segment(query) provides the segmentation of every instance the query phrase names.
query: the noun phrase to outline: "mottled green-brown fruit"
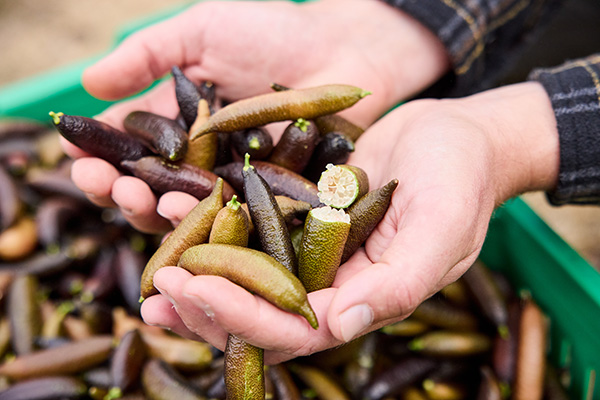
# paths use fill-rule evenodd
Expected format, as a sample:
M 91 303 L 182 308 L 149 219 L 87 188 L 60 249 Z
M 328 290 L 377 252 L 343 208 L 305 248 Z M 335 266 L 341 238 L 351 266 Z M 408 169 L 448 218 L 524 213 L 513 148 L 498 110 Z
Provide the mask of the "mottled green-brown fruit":
M 309 121 L 301 118 L 287 126 L 273 150 L 268 160 L 270 162 L 281 166 L 297 173 L 302 173 L 308 164 L 319 139 L 319 132 L 313 121 Z
M 365 171 L 358 167 L 350 165 L 338 165 L 328 164 L 325 171 L 323 171 L 317 185 L 319 191 L 318 195 L 321 202 L 326 205 L 336 208 L 346 208 L 352 205 L 358 199 L 369 192 L 369 182 L 368 177 Z
M 224 277 L 269 301 L 280 309 L 301 315 L 316 329 L 318 325 L 317 318 L 308 301 L 306 291 L 301 282 L 288 270 L 280 263 L 266 253 L 252 249 L 237 246 L 221 244 L 201 244 L 186 250 L 180 257 L 178 266 L 187 270 L 195 275 L 215 275 Z
M 309 387 L 314 390 L 320 399 L 327 400 L 350 400 L 350 395 L 330 376 L 321 369 L 314 367 L 295 364 L 290 367 L 292 373 L 296 375 Z
M 209 243 L 215 243 L 228 244 L 246 247 L 248 245 L 249 229 L 249 220 L 247 214 L 241 207 L 241 203 L 237 200 L 237 196 L 234 195 L 230 201 L 218 212 L 213 223 L 209 238 Z
M 218 137 L 217 133 L 213 132 L 207 134 L 195 141 L 189 141 L 188 149 L 183 159 L 184 163 L 190 164 L 206 170 L 212 170 L 216 163 L 218 147 Z M 208 101 L 204 99 L 200 99 L 197 107 L 197 116 L 194 122 L 191 126 L 189 132 L 207 121 L 210 115 L 210 109 Z
M 73 342 L 69 342 L 60 346 L 41 350 L 18 357 L 13 360 L 0 365 L 0 375 L 3 375 L 13 380 L 21 380 L 50 375 L 67 375 L 82 372 L 91 367 L 105 362 L 109 357 L 113 348 L 113 338 L 109 335 L 98 335 L 88 338 Z
M 158 293 L 157 289 L 153 286 L 153 277 L 155 272 L 159 269 L 166 266 L 173 266 L 177 265 L 180 255 L 187 249 L 195 245 L 206 242 L 208 239 L 212 225 L 217 214 L 223 206 L 223 180 L 218 178 L 211 194 L 196 205 L 186 216 L 156 251 L 146 265 L 142 274 L 141 281 L 141 301 L 151 295 Z
M 175 120 L 153 113 L 145 111 L 133 111 L 126 116 L 123 122 L 123 126 L 125 131 L 138 138 L 148 147 L 152 149 L 165 158 L 171 161 L 176 161 L 184 157 L 188 149 L 188 137 L 187 133 Z
M 231 132 L 252 127 L 262 126 L 272 122 L 289 120 L 294 121 L 299 118 L 310 119 L 340 111 L 351 106 L 370 93 L 354 86 L 346 85 L 331 84 L 303 89 L 293 89 L 286 91 L 269 93 L 240 100 L 229 104 L 213 114 L 209 120 L 198 129 L 191 132 L 191 141 L 209 132 Z
M 338 132 L 342 133 L 350 138 L 354 141 L 360 137 L 365 130 L 342 117 L 336 114 L 328 114 L 315 118 L 314 120 L 320 133 L 322 136 L 332 132 Z M 285 91 L 290 89 L 290 88 L 277 83 L 271 83 L 271 88 L 275 91 Z
M 410 350 L 426 355 L 440 357 L 461 357 L 481 354 L 490 350 L 491 346 L 491 339 L 485 334 L 478 332 L 463 332 L 444 330 L 436 330 L 421 335 L 409 342 L 408 346 Z
M 224 356 L 224 377 L 228 399 L 252 399 L 263 400 L 265 396 L 263 349 L 254 346 L 230 334 L 227 340 Z M 248 243 L 248 217 L 235 197 L 218 213 L 213 225 L 208 243 L 225 244 L 246 247 Z
M 87 391 L 87 386 L 82 380 L 74 377 L 66 376 L 48 376 L 15 383 L 0 393 L 0 399 L 7 400 L 33 400 L 56 399 L 77 399 L 84 398 Z
M 350 217 L 342 210 L 337 210 L 327 206 L 311 209 L 304 224 L 304 230 L 298 256 L 298 276 L 308 292 L 324 289 L 331 286 L 335 278 L 341 259 L 344 247 L 350 228 Z
M 226 387 L 227 399 L 236 400 L 263 400 L 265 396 L 264 363 L 263 358 L 264 350 L 246 342 L 234 335 L 229 334 L 225 350 L 224 361 L 225 365 L 224 376 Z
M 245 164 L 242 171 L 244 183 L 244 192 L 251 220 L 258 235 L 261 245 L 262 250 L 287 268 L 292 274 L 297 275 L 297 259 L 293 247 L 288 229 L 280 209 L 268 184 L 249 162 L 249 154 L 245 155 Z
M 398 184 L 398 180 L 394 179 L 382 187 L 371 191 L 357 200 L 346 210 L 350 216 L 351 226 L 342 257 L 342 263 L 348 260 L 370 235 L 385 214 L 390 204 L 392 195 Z

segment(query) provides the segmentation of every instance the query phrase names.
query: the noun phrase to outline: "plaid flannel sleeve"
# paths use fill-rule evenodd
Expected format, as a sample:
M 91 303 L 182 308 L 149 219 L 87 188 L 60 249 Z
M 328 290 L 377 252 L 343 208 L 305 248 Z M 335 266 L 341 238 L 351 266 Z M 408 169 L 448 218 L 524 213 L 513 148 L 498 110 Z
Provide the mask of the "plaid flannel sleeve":
M 536 69 L 530 74 L 529 79 L 538 81 L 544 86 L 550 98 L 556 116 L 560 145 L 560 157 L 559 178 L 557 187 L 547 194 L 549 202 L 554 205 L 571 204 L 600 204 L 600 53 L 582 59 L 570 61 L 558 67 L 549 69 Z
M 519 50 L 523 49 L 534 39 L 540 28 L 560 3 L 560 0 L 382 0 L 414 17 L 438 36 L 446 48 L 451 58 L 453 73 L 443 85 L 445 97 L 463 96 L 496 86 L 504 73 L 517 61 Z

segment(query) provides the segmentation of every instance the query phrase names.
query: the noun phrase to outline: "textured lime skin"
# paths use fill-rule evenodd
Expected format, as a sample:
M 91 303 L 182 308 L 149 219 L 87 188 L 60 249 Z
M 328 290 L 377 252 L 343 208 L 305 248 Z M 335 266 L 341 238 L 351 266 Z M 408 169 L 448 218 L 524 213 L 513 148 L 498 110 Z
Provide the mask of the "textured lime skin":
M 298 257 L 298 268 L 299 278 L 306 288 L 307 292 L 323 289 L 331 286 L 335 278 L 336 273 L 341 261 L 344 247 L 350 228 L 350 223 L 341 221 L 325 221 L 318 218 L 313 215 L 313 210 L 311 210 L 306 220 Z
M 230 334 L 228 338 L 224 356 L 225 369 L 224 374 L 227 395 L 227 399 L 236 400 L 265 400 L 264 366 L 264 350 L 250 344 L 235 336 Z
M 306 291 L 299 279 L 272 257 L 260 251 L 233 245 L 219 244 L 201 244 L 190 248 L 181 255 L 178 266 L 187 270 L 194 275 L 213 275 L 222 276 L 256 294 L 262 297 L 279 308 L 305 317 L 312 327 L 316 329 L 318 325 L 317 319 L 308 301 Z
M 324 115 L 335 113 L 351 106 L 370 93 L 355 86 L 332 84 L 303 89 L 291 89 L 286 91 L 269 93 L 252 97 L 234 102 L 214 113 L 204 125 L 190 133 L 190 139 L 194 140 L 203 135 L 210 132 L 231 132 L 248 128 L 261 126 L 274 122 L 290 120 L 296 120 L 300 118 L 311 119 Z
M 223 207 L 222 193 L 223 191 L 223 180 L 219 177 L 210 195 L 201 201 L 191 210 L 159 248 L 155 252 L 148 262 L 142 274 L 140 287 L 142 299 L 146 298 L 151 295 L 159 293 L 153 284 L 153 277 L 155 272 L 159 269 L 166 266 L 176 266 L 180 255 L 187 249 L 195 245 L 206 242 L 208 239 L 212 225 L 217 214 Z
M 398 180 L 393 178 L 389 183 L 382 187 L 371 191 L 363 196 L 347 209 L 351 219 L 351 228 L 345 246 L 342 258 L 342 263 L 348 260 L 369 236 L 384 216 L 390 204 L 392 195 L 398 184 Z

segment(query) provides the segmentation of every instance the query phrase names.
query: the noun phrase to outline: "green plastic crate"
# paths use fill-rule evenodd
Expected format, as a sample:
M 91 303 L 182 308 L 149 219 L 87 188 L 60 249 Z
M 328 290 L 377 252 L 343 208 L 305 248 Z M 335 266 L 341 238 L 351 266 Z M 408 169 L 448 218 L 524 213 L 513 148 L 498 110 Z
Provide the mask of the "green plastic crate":
M 570 377 L 569 391 L 572 399 L 600 400 L 600 381 L 596 384 L 596 376 L 600 370 L 600 274 L 533 212 L 522 200 L 517 198 L 509 201 L 495 212 L 481 256 L 484 262 L 492 268 L 503 272 L 518 290 L 528 290 L 550 319 L 550 329 L 549 358 L 555 367 L 567 369 Z M 92 98 L 81 86 L 80 79 L 83 69 L 92 63 L 93 59 L 87 60 L 0 88 L 0 117 L 17 116 L 49 121 L 48 112 L 52 110 L 81 115 L 92 116 L 107 107 L 110 103 Z M 116 43 L 134 31 L 179 12 L 180 8 L 160 15 L 156 15 L 126 26 L 115 38 Z

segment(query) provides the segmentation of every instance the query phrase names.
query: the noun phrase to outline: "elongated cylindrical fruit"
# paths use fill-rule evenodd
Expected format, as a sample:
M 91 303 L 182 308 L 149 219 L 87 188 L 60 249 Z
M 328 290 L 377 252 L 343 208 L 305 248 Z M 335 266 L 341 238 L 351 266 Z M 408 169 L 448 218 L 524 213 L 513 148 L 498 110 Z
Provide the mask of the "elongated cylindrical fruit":
M 369 383 L 363 392 L 362 398 L 370 400 L 378 400 L 389 396 L 393 396 L 399 393 L 404 389 L 424 378 L 430 372 L 434 370 L 438 363 L 438 361 L 429 358 L 413 357 L 404 357 L 397 363 L 393 365 L 377 376 Z
M 318 195 L 317 185 L 300 175 L 278 165 L 265 161 L 256 160 L 252 162 L 253 167 L 257 170 L 260 175 L 268 184 L 274 195 L 282 195 L 297 200 L 307 201 L 313 207 L 317 207 L 321 204 Z M 214 172 L 231 184 L 234 189 L 240 193 L 243 191 L 243 178 L 242 174 L 244 163 L 236 161 L 215 168 Z
M 178 373 L 175 369 L 163 361 L 155 358 L 148 361 L 144 366 L 142 372 L 142 384 L 144 392 L 149 399 L 154 400 L 205 400 L 205 398 L 200 392 L 187 382 L 183 376 Z
M 298 276 L 308 292 L 324 289 L 331 286 L 335 278 L 339 266 L 350 227 L 350 217 L 342 210 L 336 210 L 327 206 L 312 209 L 308 214 L 304 226 L 304 230 L 298 256 Z
M 40 334 L 42 329 L 40 308 L 37 297 L 39 288 L 39 281 L 37 277 L 32 275 L 17 275 L 12 282 L 8 294 L 8 315 L 10 322 L 12 347 L 14 352 L 18 355 L 25 355 L 36 351 L 35 338 Z
M 147 351 L 140 332 L 136 329 L 127 332 L 121 339 L 119 343 L 115 349 L 110 361 L 111 388 L 118 388 L 122 393 L 132 388 L 137 384 L 139 375 L 147 356 Z
M 461 357 L 482 354 L 487 352 L 491 347 L 491 339 L 482 333 L 478 332 L 464 332 L 445 330 L 436 330 L 421 335 L 409 342 L 408 347 L 413 351 L 426 355 L 448 357 Z
M 398 184 L 398 179 L 393 179 L 386 185 L 378 189 L 373 190 L 366 194 L 356 201 L 347 210 L 351 220 L 351 226 L 342 257 L 342 263 L 348 260 L 353 253 L 360 247 L 369 236 L 384 216 L 390 204 L 392 195 Z
M 211 192 L 216 182 L 219 177 L 212 172 L 189 164 L 175 164 L 167 161 L 156 156 L 149 156 L 133 161 L 125 161 L 122 163 L 123 167 L 137 177 L 143 180 L 155 191 L 160 194 L 163 194 L 170 191 L 179 191 L 187 193 L 201 200 L 207 197 Z M 223 182 L 223 197 L 224 201 L 228 201 L 235 192 L 233 188 L 226 182 Z
M 254 293 L 264 298 L 279 308 L 303 316 L 315 330 L 319 324 L 307 298 L 306 291 L 299 280 L 279 262 L 265 253 L 252 249 L 237 246 L 221 244 L 201 244 L 185 251 L 180 257 L 178 266 L 187 270 L 195 275 L 216 275 L 224 277 Z
M 20 356 L 9 362 L 0 365 L 0 374 L 8 377 L 13 380 L 21 380 L 49 375 L 66 374 L 70 374 L 82 372 L 88 368 L 100 364 L 108 359 L 113 349 L 113 338 L 109 335 L 99 335 L 86 339 L 67 343 L 60 346 L 36 351 L 36 352 Z
M 151 295 L 158 293 L 157 289 L 153 286 L 153 277 L 155 272 L 159 269 L 166 266 L 173 266 L 177 265 L 180 255 L 187 249 L 194 245 L 206 242 L 208 239 L 212 225 L 217 214 L 223 206 L 223 180 L 218 178 L 210 195 L 198 203 L 186 216 L 169 236 L 155 252 L 146 265 L 142 274 L 140 287 L 142 300 Z
M 507 335 L 508 314 L 506 301 L 501 291 L 495 282 L 491 273 L 481 261 L 477 260 L 462 277 L 462 280 L 477 304 L 482 313 L 498 330 L 501 335 Z
M 17 219 L 21 210 L 22 202 L 19 196 L 17 185 L 5 169 L 4 167 L 0 166 L 0 232 L 12 225 Z
M 80 399 L 87 393 L 87 385 L 81 380 L 77 378 L 68 376 L 47 376 L 16 383 L 0 393 L 0 400 L 35 400 L 62 399 L 66 400 L 71 399 Z
M 258 235 L 261 244 L 262 250 L 272 257 L 288 269 L 292 274 L 297 275 L 297 260 L 288 229 L 280 209 L 268 184 L 249 162 L 249 154 L 245 155 L 245 164 L 242 171 L 244 183 L 244 192 L 248 209 L 254 228 Z
M 35 218 L 39 242 L 44 246 L 58 246 L 61 238 L 64 234 L 64 230 L 70 220 L 76 216 L 80 216 L 84 208 L 82 203 L 72 198 L 63 196 L 57 196 L 44 199 L 38 206 Z
M 252 399 L 263 400 L 265 396 L 265 390 L 263 350 L 244 341 L 234 335 L 229 334 L 224 354 L 224 377 L 228 399 Z M 225 244 L 245 247 L 248 243 L 248 216 L 240 207 L 241 205 L 235 197 L 219 212 L 212 226 L 209 243 Z
M 354 143 L 343 134 L 336 132 L 330 132 L 323 136 L 316 146 L 309 162 L 302 175 L 311 181 L 316 183 L 328 164 L 338 165 L 339 164 L 345 164 L 348 160 L 350 155 L 355 149 Z
M 455 306 L 450 303 L 439 298 L 429 298 L 419 305 L 412 314 L 413 317 L 429 325 L 452 330 L 465 331 L 472 331 L 477 330 L 479 323 L 477 318 L 473 313 L 466 309 L 460 308 Z
M 235 336 L 230 334 L 227 341 L 224 360 L 225 366 L 224 377 L 228 399 L 264 400 L 265 396 L 265 383 L 264 374 L 263 349 L 254 346 Z
M 515 378 L 512 398 L 516 400 L 535 399 L 542 399 L 543 393 L 546 362 L 547 324 L 546 319 L 542 311 L 536 303 L 531 299 L 525 299 L 521 315 L 519 333 L 518 355 L 516 362 Z
M 178 66 L 173 66 L 171 69 L 175 85 L 175 95 L 179 108 L 181 114 L 187 126 L 191 127 L 197 116 L 197 109 L 198 103 L 202 97 L 200 92 L 197 87 L 182 71 Z
M 337 85 L 333 84 L 304 89 L 300 89 L 269 93 L 237 101 L 226 106 L 219 110 L 199 129 L 191 133 L 191 140 L 209 132 L 231 132 L 252 127 L 262 126 L 272 122 L 290 120 L 294 121 L 299 118 L 312 119 L 322 115 L 335 113 L 351 106 L 370 93 L 359 88 L 349 85 Z
M 233 132 L 230 134 L 231 146 L 239 156 L 244 156 L 247 152 L 253 160 L 264 160 L 270 155 L 273 149 L 273 140 L 268 131 L 262 127 L 257 127 Z
M 212 170 L 216 162 L 219 142 L 218 134 L 216 132 L 212 132 L 192 142 L 188 140 L 188 149 L 183 159 L 183 162 L 207 170 Z M 196 118 L 190 129 L 191 130 L 207 121 L 210 116 L 210 108 L 208 102 L 204 99 L 200 99 L 198 103 L 198 109 Z
M 350 138 L 354 141 L 360 137 L 365 130 L 342 117 L 336 114 L 328 114 L 315 118 L 314 120 L 321 135 L 324 135 L 333 132 L 338 132 L 342 133 Z M 275 91 L 285 91 L 291 88 L 275 83 L 271 83 L 271 88 Z
M 215 243 L 235 245 L 245 247 L 248 245 L 249 231 L 249 219 L 247 214 L 241 207 L 241 203 L 238 202 L 235 195 L 217 214 L 212 226 L 209 238 L 209 243 Z
M 91 118 L 50 112 L 57 129 L 63 137 L 75 145 L 93 156 L 101 158 L 107 161 L 116 167 L 121 168 L 120 164 L 124 160 L 136 160 L 140 158 L 151 154 L 151 151 L 137 139 L 103 122 Z
M 302 399 L 300 392 L 289 371 L 286 364 L 282 364 L 272 365 L 268 367 L 267 372 L 274 386 L 274 391 L 277 397 L 281 399 L 298 400 Z
M 518 355 L 519 337 L 519 330 L 521 314 L 521 306 L 519 300 L 512 300 L 507 307 L 508 313 L 507 334 L 497 333 L 494 338 L 492 356 L 490 362 L 494 372 L 503 388 L 510 388 L 514 383 L 514 379 L 516 368 L 516 360 Z
M 308 164 L 318 141 L 319 137 L 319 132 L 314 122 L 301 118 L 287 126 L 273 150 L 268 160 L 272 163 L 279 165 L 292 171 L 298 173 L 302 173 Z
M 350 400 L 350 396 L 343 387 L 338 384 L 332 377 L 319 368 L 297 364 L 290 367 L 291 371 L 296 375 L 310 388 L 314 390 L 320 399 L 327 400 Z
M 159 154 L 165 158 L 172 161 L 176 161 L 184 157 L 188 148 L 188 134 L 175 120 L 153 113 L 145 111 L 133 111 L 124 118 L 123 124 L 125 131 L 138 138 L 148 147 L 153 149 Z

